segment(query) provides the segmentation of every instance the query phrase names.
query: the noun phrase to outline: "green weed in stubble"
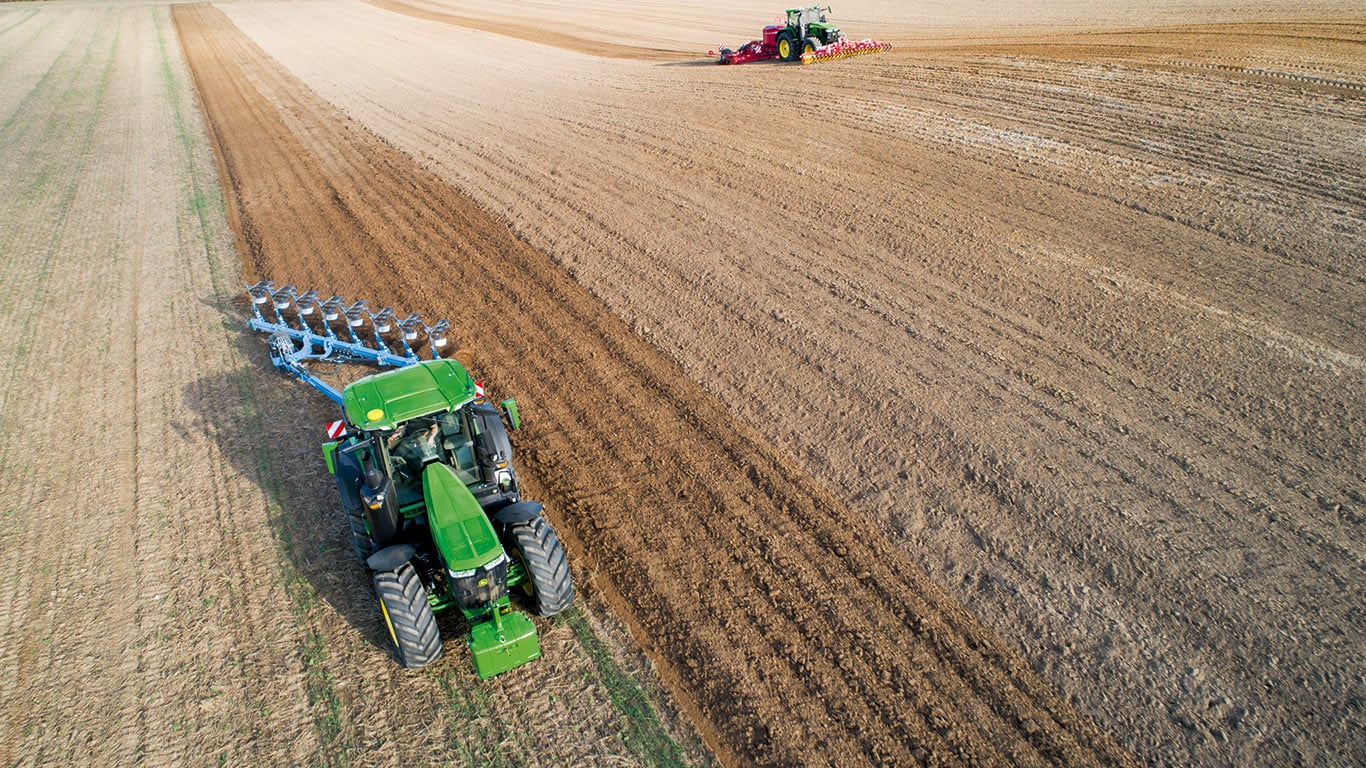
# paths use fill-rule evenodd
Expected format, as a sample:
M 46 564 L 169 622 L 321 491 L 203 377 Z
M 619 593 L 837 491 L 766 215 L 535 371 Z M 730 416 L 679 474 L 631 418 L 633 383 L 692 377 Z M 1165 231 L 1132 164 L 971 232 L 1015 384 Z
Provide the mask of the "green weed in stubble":
M 458 759 L 453 765 L 475 765 L 487 768 L 511 768 L 517 764 L 505 750 L 505 745 L 516 741 L 516 735 L 509 732 L 501 732 L 489 715 L 489 693 L 480 684 L 468 688 L 468 674 L 452 671 L 441 677 L 441 685 L 446 695 L 448 719 L 447 732 Z
M 616 663 L 604 642 L 595 634 L 577 605 L 556 618 L 556 622 L 570 627 L 579 643 L 592 662 L 599 682 L 608 691 L 611 703 L 623 720 L 621 736 L 623 742 L 640 760 L 642 764 L 650 766 L 680 766 L 685 764 L 681 748 L 663 727 L 655 707 L 639 683 Z

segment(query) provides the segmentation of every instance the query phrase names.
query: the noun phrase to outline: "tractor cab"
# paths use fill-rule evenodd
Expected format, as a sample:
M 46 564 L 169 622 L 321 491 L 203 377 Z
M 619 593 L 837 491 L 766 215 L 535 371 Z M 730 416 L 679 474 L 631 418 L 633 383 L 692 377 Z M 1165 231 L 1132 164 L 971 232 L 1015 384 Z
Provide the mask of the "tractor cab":
M 805 40 L 813 38 L 821 45 L 827 45 L 837 40 L 841 36 L 838 28 L 828 22 L 827 12 L 831 11 L 830 7 L 811 6 L 804 8 L 787 10 L 787 27 L 793 30 L 797 40 Z
M 348 419 L 370 438 L 376 467 L 393 480 L 398 505 L 408 517 L 420 514 L 424 500 L 423 479 L 427 466 L 437 462 L 449 467 L 485 510 L 492 511 L 519 500 L 516 478 L 511 464 L 512 450 L 507 428 L 519 425 L 515 401 L 505 401 L 501 408 L 483 401 L 474 381 L 457 361 L 444 358 L 370 376 L 346 389 L 343 398 Z
M 786 25 L 772 25 L 764 29 L 764 42 L 781 61 L 797 61 L 803 53 L 810 53 L 822 47 L 840 40 L 840 30 L 829 23 L 825 12 L 832 10 L 828 7 L 812 6 L 786 10 Z

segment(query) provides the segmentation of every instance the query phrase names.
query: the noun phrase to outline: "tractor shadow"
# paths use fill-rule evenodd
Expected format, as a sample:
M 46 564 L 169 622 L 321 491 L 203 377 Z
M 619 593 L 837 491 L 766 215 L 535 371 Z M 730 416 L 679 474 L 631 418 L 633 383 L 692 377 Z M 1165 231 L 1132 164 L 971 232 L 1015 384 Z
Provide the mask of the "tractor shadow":
M 718 66 L 717 62 L 715 58 L 708 58 L 704 59 L 696 59 L 684 61 L 663 62 L 654 65 L 658 67 L 693 67 Z
M 716 67 L 720 66 L 715 58 L 707 58 L 705 59 L 694 59 L 685 61 L 667 62 L 656 64 L 655 67 Z M 748 68 L 767 66 L 781 66 L 790 65 L 792 62 L 785 62 L 774 59 L 748 62 L 742 65 L 732 65 Z
M 326 440 L 325 425 L 339 417 L 339 408 L 312 387 L 274 371 L 264 336 L 245 328 L 245 301 L 208 302 L 221 312 L 227 334 L 246 364 L 232 371 L 209 374 L 187 385 L 182 392 L 187 408 L 196 415 L 196 424 L 183 427 L 209 436 L 236 474 L 258 486 L 268 503 L 258 512 L 270 520 L 278 547 L 290 570 L 282 576 L 287 590 L 299 589 L 291 583 L 301 577 L 312 590 L 292 594 L 293 603 L 307 608 L 317 599 L 332 607 L 368 644 L 391 653 L 369 574 L 356 557 L 339 505 L 335 483 L 325 466 L 320 445 Z M 459 611 L 449 611 L 437 617 L 448 646 L 459 647 L 451 639 L 464 637 L 469 630 Z M 326 374 L 327 366 L 319 366 L 318 372 Z

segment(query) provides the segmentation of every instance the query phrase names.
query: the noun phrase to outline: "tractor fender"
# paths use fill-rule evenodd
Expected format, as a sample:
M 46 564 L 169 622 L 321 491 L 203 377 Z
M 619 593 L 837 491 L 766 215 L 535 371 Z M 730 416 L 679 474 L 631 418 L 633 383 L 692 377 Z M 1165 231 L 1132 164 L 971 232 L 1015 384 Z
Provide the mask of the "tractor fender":
M 353 456 L 339 451 L 334 452 L 335 469 L 334 476 L 343 508 L 348 512 L 353 510 L 360 511 L 363 507 L 359 492 L 359 485 L 362 473 L 359 461 Z
M 543 507 L 541 503 L 533 501 L 519 501 L 503 507 L 493 514 L 494 521 L 504 525 L 510 525 L 530 521 L 541 515 Z
M 395 570 L 412 559 L 416 552 L 416 548 L 410 544 L 399 544 L 384 548 L 376 552 L 368 558 L 367 564 L 370 569 L 377 572 Z

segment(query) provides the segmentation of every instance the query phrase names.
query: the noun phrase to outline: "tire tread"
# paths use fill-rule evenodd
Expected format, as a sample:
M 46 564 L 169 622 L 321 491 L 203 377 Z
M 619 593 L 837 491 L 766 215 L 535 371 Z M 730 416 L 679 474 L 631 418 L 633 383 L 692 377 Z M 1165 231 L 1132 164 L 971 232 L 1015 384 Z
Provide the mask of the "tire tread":
M 387 610 L 396 640 L 396 653 L 402 666 L 409 669 L 419 669 L 436 660 L 443 652 L 438 624 L 427 598 L 427 593 L 416 570 L 406 563 L 395 570 L 374 572 L 373 577 L 376 594 Z

